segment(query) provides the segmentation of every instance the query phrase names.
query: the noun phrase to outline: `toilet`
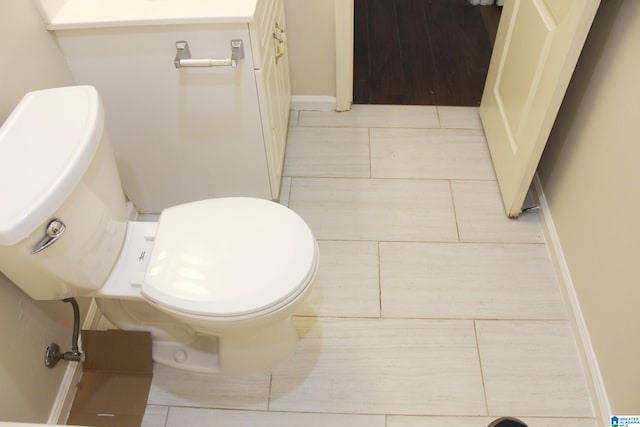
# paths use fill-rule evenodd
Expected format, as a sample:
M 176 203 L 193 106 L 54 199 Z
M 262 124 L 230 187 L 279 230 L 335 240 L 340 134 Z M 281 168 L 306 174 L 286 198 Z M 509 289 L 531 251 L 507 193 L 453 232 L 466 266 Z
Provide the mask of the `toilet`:
M 244 375 L 269 371 L 287 359 L 296 348 L 298 337 L 292 321 L 293 314 L 309 293 L 318 268 L 319 256 L 317 243 L 307 224 L 293 211 L 275 202 L 256 198 L 232 197 L 196 201 L 164 209 L 157 221 L 131 221 L 131 209 L 123 193 L 115 161 L 104 125 L 104 110 L 97 90 L 90 86 L 75 86 L 30 92 L 26 95 L 0 129 L 0 253 L 0 270 L 28 295 L 36 300 L 51 300 L 79 296 L 94 297 L 102 313 L 112 324 L 121 329 L 151 331 L 154 361 L 181 369 L 199 372 Z

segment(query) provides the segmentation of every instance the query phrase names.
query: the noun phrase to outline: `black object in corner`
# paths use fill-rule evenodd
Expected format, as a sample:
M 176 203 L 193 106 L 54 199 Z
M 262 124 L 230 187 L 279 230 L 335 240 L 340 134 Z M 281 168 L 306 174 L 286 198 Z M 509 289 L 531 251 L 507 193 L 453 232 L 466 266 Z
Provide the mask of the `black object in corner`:
M 492 422 L 487 426 L 489 427 L 527 427 L 527 424 L 515 418 L 509 417 L 503 417 L 498 419 L 497 419 Z

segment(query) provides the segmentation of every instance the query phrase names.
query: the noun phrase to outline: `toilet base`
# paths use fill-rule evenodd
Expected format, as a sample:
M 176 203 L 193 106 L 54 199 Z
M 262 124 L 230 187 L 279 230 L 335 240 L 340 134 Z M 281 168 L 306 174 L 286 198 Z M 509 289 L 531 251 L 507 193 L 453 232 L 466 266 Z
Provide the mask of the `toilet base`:
M 295 351 L 298 341 L 298 335 L 290 316 L 264 327 L 247 329 L 236 329 L 219 338 L 218 363 L 220 373 L 232 375 L 242 375 L 269 372 L 281 363 L 289 359 Z
M 218 360 L 218 338 L 213 336 L 198 336 L 195 340 L 189 343 L 183 343 L 171 341 L 152 340 L 152 357 L 155 362 L 168 366 L 179 369 L 203 373 L 219 373 Z
M 152 333 L 152 356 L 154 361 L 171 367 L 195 372 L 241 376 L 269 372 L 279 364 L 286 361 L 294 352 L 298 342 L 298 336 L 289 312 L 268 321 L 252 326 L 220 324 L 220 330 L 210 323 L 187 325 L 176 322 L 175 318 L 159 311 L 153 306 L 143 301 L 97 298 L 96 300 L 103 315 L 115 326 L 124 330 L 146 330 Z
M 199 335 L 191 342 L 187 343 L 153 340 L 153 361 L 179 369 L 197 372 L 230 375 L 247 375 L 268 372 L 289 358 L 294 352 L 298 342 L 298 336 L 291 319 L 287 318 L 263 328 L 240 329 L 233 329 L 232 332 L 219 337 L 213 336 Z

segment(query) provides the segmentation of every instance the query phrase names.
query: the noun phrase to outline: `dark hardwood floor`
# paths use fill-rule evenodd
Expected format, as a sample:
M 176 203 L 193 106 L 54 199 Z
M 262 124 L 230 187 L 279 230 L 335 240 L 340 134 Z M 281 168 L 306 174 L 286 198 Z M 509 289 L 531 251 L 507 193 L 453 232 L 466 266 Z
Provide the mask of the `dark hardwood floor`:
M 434 105 L 473 106 L 479 105 L 485 80 L 500 12 L 496 6 L 471 6 L 467 0 L 355 0 L 354 73 L 354 104 Z

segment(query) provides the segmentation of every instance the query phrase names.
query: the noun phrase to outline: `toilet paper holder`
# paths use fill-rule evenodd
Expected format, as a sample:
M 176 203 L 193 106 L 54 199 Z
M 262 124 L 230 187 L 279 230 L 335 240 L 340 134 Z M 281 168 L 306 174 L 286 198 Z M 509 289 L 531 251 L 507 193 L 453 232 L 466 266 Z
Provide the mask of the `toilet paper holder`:
M 191 67 L 204 67 L 227 66 L 236 67 L 238 60 L 244 58 L 244 49 L 242 40 L 235 40 L 231 40 L 231 57 L 219 59 L 215 58 L 192 58 L 188 42 L 186 41 L 175 41 L 176 49 L 177 49 L 174 64 L 176 68 Z

